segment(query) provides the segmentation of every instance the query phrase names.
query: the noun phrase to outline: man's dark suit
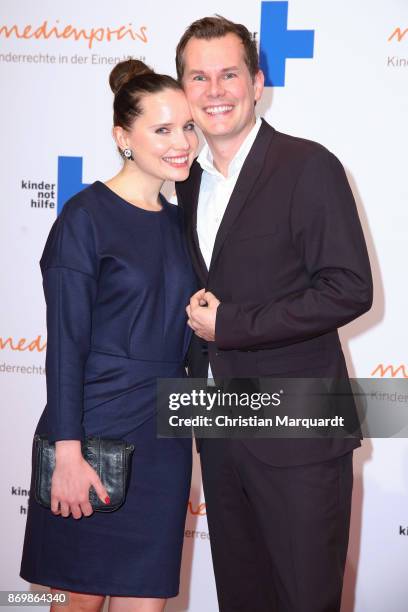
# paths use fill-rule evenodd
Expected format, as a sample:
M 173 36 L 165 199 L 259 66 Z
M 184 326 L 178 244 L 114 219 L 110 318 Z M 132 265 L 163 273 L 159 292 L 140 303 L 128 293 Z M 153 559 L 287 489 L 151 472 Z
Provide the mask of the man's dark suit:
M 209 358 L 214 378 L 250 377 L 295 377 L 348 378 L 337 329 L 369 310 L 372 302 L 372 284 L 368 255 L 353 196 L 342 166 L 336 157 L 319 144 L 279 133 L 263 120 L 259 132 L 242 168 L 217 234 L 209 272 L 200 253 L 196 228 L 198 199 L 202 169 L 195 161 L 188 180 L 176 186 L 179 204 L 184 208 L 186 227 L 192 259 L 201 286 L 212 292 L 221 302 L 217 312 L 215 342 L 206 345 L 195 336 L 191 349 L 190 370 L 194 377 L 206 377 Z M 205 492 L 217 502 L 217 494 L 210 493 L 216 471 L 207 473 L 204 465 L 233 445 L 235 458 L 259 461 L 259 466 L 294 468 L 314 464 L 329 465 L 338 457 L 351 456 L 350 451 L 360 445 L 358 438 L 334 439 L 258 439 L 241 441 L 207 440 L 202 441 L 202 458 Z M 240 610 L 239 604 L 222 603 L 222 585 L 217 581 L 221 610 Z M 287 610 L 312 610 L 314 606 L 301 608 L 288 601 Z M 253 605 L 252 611 L 273 608 Z M 250 500 L 256 513 L 256 497 Z M 348 522 L 345 528 L 343 536 L 347 538 Z M 342 560 L 347 547 L 347 540 L 342 552 Z M 350 503 L 345 500 L 345 513 Z

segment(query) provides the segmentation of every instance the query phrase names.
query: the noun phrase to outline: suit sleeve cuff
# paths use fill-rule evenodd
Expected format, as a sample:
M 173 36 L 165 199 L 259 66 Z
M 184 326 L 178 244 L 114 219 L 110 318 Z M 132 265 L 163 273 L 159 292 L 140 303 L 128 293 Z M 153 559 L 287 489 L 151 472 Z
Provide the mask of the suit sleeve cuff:
M 238 314 L 239 310 L 239 305 L 232 303 L 228 303 L 222 302 L 217 309 L 215 329 L 215 342 L 218 348 L 222 350 L 231 350 L 239 347 L 239 322 L 238 324 L 239 318 Z

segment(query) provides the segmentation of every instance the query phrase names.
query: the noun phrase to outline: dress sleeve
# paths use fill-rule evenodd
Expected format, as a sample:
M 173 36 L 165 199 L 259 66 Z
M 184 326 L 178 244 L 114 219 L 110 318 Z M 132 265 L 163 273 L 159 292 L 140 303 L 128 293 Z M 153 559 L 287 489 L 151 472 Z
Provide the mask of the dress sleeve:
M 46 360 L 48 436 L 50 441 L 74 439 L 83 441 L 85 434 L 82 423 L 83 412 L 84 367 L 90 349 L 91 339 L 92 311 L 97 291 L 98 262 L 94 230 L 89 213 L 72 202 L 66 204 L 63 211 L 52 227 L 40 263 L 43 276 L 43 285 L 47 310 L 47 345 Z

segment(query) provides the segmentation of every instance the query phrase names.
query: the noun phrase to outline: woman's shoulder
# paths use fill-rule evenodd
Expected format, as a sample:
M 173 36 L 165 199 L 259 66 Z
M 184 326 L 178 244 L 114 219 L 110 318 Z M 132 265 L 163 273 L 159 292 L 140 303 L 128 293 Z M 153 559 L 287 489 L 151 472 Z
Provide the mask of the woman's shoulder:
M 41 268 L 60 266 L 66 266 L 92 273 L 92 266 L 87 265 L 96 256 L 96 243 L 95 226 L 93 222 L 95 203 L 95 195 L 91 185 L 69 199 L 64 205 L 62 210 L 50 230 L 40 262 Z
M 97 182 L 86 187 L 74 195 L 65 203 L 59 216 L 63 220 L 72 220 L 77 219 L 79 222 L 84 219 L 86 214 L 92 217 L 95 213 L 98 206 L 98 197 Z

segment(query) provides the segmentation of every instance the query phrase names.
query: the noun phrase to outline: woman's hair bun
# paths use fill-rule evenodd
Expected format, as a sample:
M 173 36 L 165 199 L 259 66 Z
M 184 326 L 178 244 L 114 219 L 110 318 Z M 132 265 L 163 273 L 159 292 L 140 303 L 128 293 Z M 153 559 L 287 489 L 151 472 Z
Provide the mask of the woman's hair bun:
M 147 74 L 152 74 L 155 72 L 142 61 L 134 59 L 130 59 L 117 63 L 112 70 L 109 77 L 109 84 L 114 94 L 116 95 L 123 85 L 135 77 Z

